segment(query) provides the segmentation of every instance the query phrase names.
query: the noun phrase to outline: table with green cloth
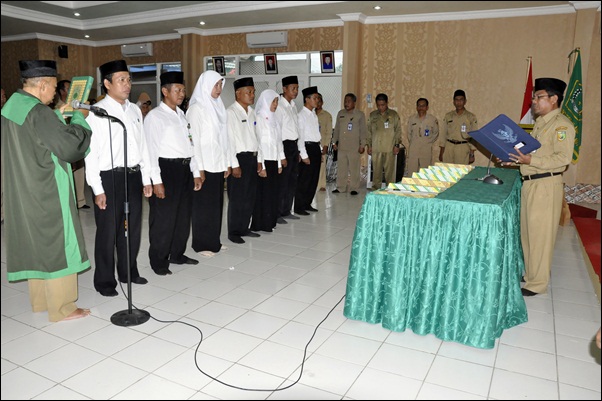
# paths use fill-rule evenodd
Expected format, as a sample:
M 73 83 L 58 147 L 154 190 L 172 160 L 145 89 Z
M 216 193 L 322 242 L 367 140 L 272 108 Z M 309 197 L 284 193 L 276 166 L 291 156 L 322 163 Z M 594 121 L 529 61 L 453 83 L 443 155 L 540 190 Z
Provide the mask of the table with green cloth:
M 437 338 L 480 348 L 493 348 L 503 331 L 527 321 L 527 310 L 520 288 L 520 281 L 524 268 L 523 254 L 520 239 L 520 198 L 521 180 L 517 170 L 492 167 L 491 172 L 503 181 L 502 185 L 487 184 L 480 180 L 487 172 L 487 168 L 477 167 L 455 184 L 432 199 L 401 196 L 389 191 L 378 191 L 367 194 L 357 220 L 350 258 L 344 314 L 347 318 L 372 323 L 381 323 L 384 328 L 399 332 L 409 329 L 419 335 L 434 334 Z

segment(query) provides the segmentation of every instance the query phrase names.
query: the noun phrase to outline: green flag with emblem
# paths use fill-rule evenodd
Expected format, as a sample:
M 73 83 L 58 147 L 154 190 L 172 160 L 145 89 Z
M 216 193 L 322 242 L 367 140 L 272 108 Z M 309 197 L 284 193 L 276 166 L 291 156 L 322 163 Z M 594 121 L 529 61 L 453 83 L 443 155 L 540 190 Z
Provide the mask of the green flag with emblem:
M 582 114 L 583 98 L 582 77 L 582 73 L 580 53 L 580 49 L 576 48 L 569 56 L 576 52 L 576 58 L 564 101 L 562 107 L 562 114 L 569 118 L 573 124 L 575 129 L 575 134 L 574 147 L 572 159 L 573 164 L 577 163 L 579 156 L 579 151 L 581 143 L 582 129 Z

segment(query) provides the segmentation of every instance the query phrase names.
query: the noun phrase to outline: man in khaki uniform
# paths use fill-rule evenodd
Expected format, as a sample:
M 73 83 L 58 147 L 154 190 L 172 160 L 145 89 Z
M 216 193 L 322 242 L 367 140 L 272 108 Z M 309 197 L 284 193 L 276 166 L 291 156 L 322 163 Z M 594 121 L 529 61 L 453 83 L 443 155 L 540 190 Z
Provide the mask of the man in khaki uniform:
M 382 92 L 376 96 L 377 110 L 370 113 L 368 124 L 368 136 L 367 141 L 368 149 L 368 153 L 371 157 L 373 170 L 372 190 L 377 190 L 381 188 L 383 173 L 383 167 L 386 183 L 396 182 L 395 177 L 396 157 L 399 153 L 402 140 L 401 120 L 397 112 L 388 108 L 388 96 Z
M 427 113 L 429 106 L 428 98 L 419 98 L 416 103 L 416 107 L 417 113 L 408 118 L 408 153 L 406 175 L 410 176 L 414 172 L 418 172 L 420 168 L 426 168 L 432 164 L 433 148 L 439 137 L 439 127 L 437 117 Z
M 318 184 L 319 191 L 326 191 L 326 160 L 328 148 L 332 140 L 332 115 L 327 111 L 323 109 L 323 96 L 318 92 L 318 103 L 315 111 L 317 115 L 320 129 L 322 150 L 322 159 Z
M 531 135 L 541 143 L 541 147 L 532 153 L 525 155 L 517 149 L 515 154 L 510 154 L 510 159 L 515 163 L 520 164 L 520 172 L 523 178 L 521 193 L 521 239 L 525 264 L 525 284 L 521 291 L 524 296 L 533 296 L 547 291 L 555 242 L 564 196 L 564 187 L 562 175 L 571 161 L 574 144 L 575 128 L 569 119 L 561 114 L 560 108 L 567 83 L 555 78 L 540 78 L 535 80 L 532 108 L 537 118 Z
M 439 160 L 446 163 L 467 164 L 474 162 L 474 152 L 476 147 L 470 143 L 470 137 L 468 133 L 478 129 L 477 116 L 465 109 L 466 97 L 464 90 L 455 90 L 453 100 L 455 110 L 448 112 L 445 116 L 440 129 L 440 138 L 439 142 L 440 150 Z
M 347 192 L 347 185 L 348 175 L 350 175 L 349 189 L 351 195 L 357 195 L 360 183 L 360 155 L 364 153 L 366 143 L 367 129 L 364 113 L 355 109 L 357 98 L 352 92 L 345 95 L 344 104 L 344 109 L 338 112 L 333 137 L 334 149 L 338 150 L 337 167 L 337 188 L 332 191 L 334 193 Z

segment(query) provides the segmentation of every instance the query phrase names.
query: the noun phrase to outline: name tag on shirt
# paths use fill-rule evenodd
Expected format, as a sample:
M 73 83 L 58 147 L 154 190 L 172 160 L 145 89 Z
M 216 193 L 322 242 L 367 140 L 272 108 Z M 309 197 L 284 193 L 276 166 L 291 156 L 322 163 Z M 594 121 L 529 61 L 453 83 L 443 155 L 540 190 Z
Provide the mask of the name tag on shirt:
M 353 126 L 352 122 L 349 122 L 347 128 L 348 131 L 352 131 L 353 127 Z
M 387 129 L 389 128 L 389 123 L 387 120 L 384 124 L 384 128 Z

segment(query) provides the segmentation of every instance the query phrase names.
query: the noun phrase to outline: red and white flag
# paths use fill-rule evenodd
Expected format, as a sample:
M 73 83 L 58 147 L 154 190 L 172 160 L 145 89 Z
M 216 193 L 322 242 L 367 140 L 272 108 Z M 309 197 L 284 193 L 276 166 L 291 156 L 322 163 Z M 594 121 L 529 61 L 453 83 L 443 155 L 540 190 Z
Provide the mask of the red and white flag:
M 532 98 L 534 86 L 533 83 L 532 68 L 531 57 L 529 57 L 528 73 L 525 92 L 524 93 L 524 97 L 521 114 L 520 124 L 534 124 L 533 116 L 531 110 Z

